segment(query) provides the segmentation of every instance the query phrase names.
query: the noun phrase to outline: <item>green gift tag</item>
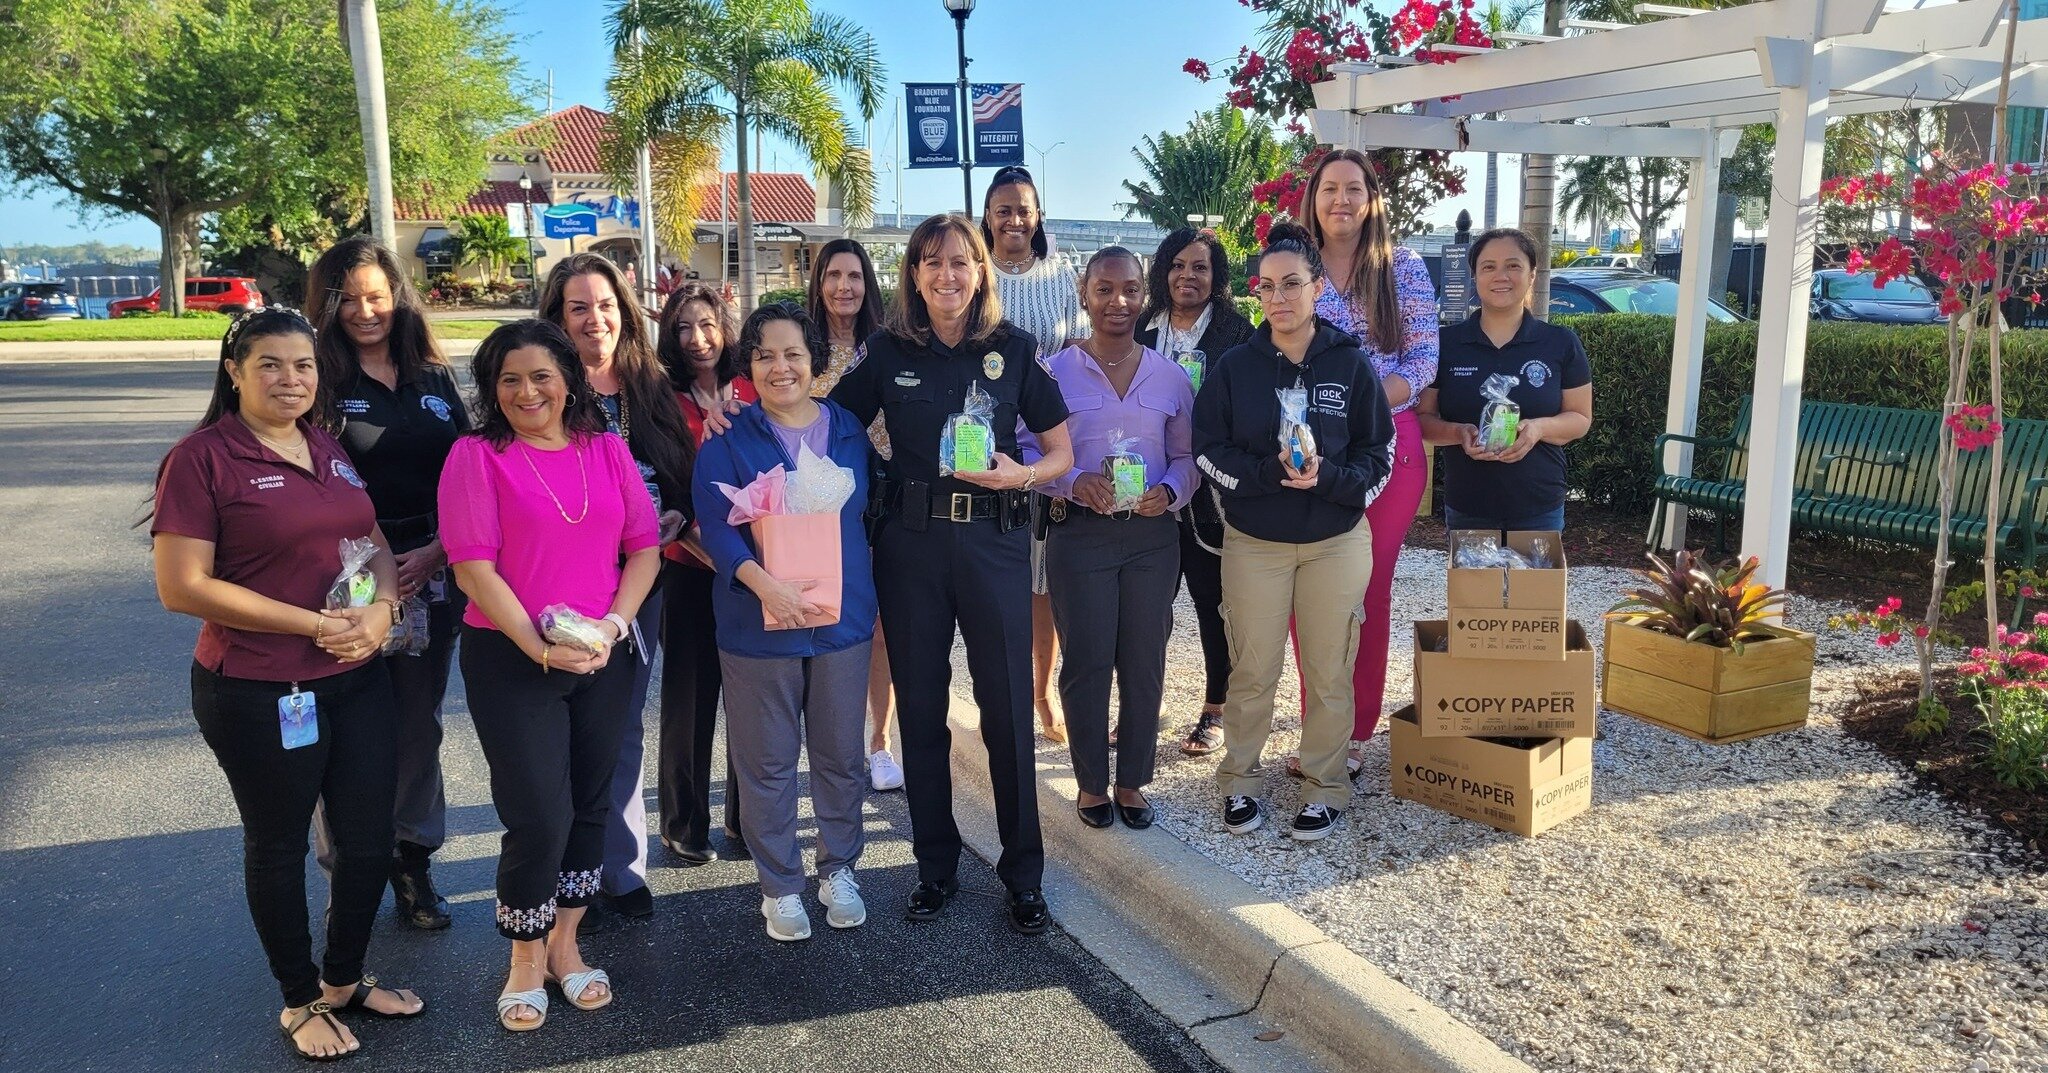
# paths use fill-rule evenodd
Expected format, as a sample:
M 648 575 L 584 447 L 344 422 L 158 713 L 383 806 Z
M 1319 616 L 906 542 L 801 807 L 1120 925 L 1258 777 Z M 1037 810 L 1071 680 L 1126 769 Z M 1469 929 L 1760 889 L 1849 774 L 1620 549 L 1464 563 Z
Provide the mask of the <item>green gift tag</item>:
M 1128 504 L 1134 505 L 1146 492 L 1146 466 L 1142 460 L 1117 459 L 1113 461 L 1111 477 L 1116 501 L 1119 505 Z
M 364 607 L 369 605 L 376 597 L 377 585 L 375 577 L 367 571 L 361 571 L 348 578 L 348 598 L 350 607 Z
M 1501 451 L 1514 444 L 1518 436 L 1519 428 L 1519 410 L 1504 406 L 1494 410 L 1491 423 L 1486 435 L 1486 446 L 1492 451 Z
M 1177 360 L 1180 365 L 1189 376 L 1193 390 L 1199 392 L 1202 386 L 1204 373 L 1202 359 L 1199 352 L 1181 354 Z
M 988 428 L 976 422 L 959 422 L 953 430 L 953 467 L 956 471 L 984 471 L 990 468 L 991 452 L 991 434 Z

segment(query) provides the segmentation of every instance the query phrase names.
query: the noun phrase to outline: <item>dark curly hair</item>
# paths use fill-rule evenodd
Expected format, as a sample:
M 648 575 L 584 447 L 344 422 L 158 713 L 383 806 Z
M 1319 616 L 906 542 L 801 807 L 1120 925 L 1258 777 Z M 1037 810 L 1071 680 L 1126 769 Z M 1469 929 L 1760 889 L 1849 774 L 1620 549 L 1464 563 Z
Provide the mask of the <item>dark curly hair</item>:
M 1261 254 L 1262 258 L 1275 253 L 1292 253 L 1304 258 L 1310 270 L 1312 279 L 1323 279 L 1326 273 L 1318 248 L 1310 239 L 1309 234 L 1302 226 L 1291 222 L 1280 222 L 1272 226 Z
M 693 280 L 684 283 L 669 294 L 662 308 L 658 322 L 657 356 L 677 391 L 688 391 L 695 375 L 677 337 L 677 327 L 682 319 L 684 307 L 692 303 L 703 303 L 711 309 L 717 319 L 723 347 L 717 366 L 720 388 L 731 382 L 739 331 L 732 308 L 711 285 L 701 281 Z
M 528 318 L 503 324 L 491 332 L 479 346 L 471 361 L 471 375 L 476 388 L 472 406 L 473 430 L 468 434 L 479 436 L 501 450 L 514 438 L 512 427 L 497 401 L 497 380 L 511 351 L 536 345 L 550 352 L 566 389 L 563 417 L 564 431 L 573 436 L 596 436 L 608 432 L 605 414 L 592 393 L 575 345 L 561 328 L 547 320 Z
M 811 374 L 814 378 L 823 374 L 829 366 L 830 357 L 828 344 L 816 323 L 802 307 L 792 302 L 779 302 L 762 306 L 748 317 L 741 331 L 737 346 L 728 351 L 728 361 L 734 365 L 733 376 L 750 375 L 754 351 L 760 346 L 764 328 L 769 323 L 785 321 L 795 324 L 800 332 L 811 358 Z
M 1138 320 L 1141 326 L 1149 324 L 1158 314 L 1171 310 L 1172 304 L 1169 289 L 1169 277 L 1173 260 L 1189 247 L 1199 242 L 1207 248 L 1212 276 L 1209 303 L 1220 311 L 1235 308 L 1230 291 L 1230 266 L 1227 250 L 1213 233 L 1199 232 L 1192 228 L 1180 228 L 1170 233 L 1161 243 L 1156 252 L 1148 274 L 1148 291 L 1146 305 Z

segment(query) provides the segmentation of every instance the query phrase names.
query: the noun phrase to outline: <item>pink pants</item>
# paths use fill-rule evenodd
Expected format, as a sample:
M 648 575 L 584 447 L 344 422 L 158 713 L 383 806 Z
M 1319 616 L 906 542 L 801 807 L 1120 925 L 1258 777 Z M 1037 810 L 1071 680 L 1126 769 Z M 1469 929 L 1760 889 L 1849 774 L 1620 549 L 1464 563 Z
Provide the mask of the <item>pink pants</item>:
M 1381 717 L 1391 634 L 1390 609 L 1392 584 L 1400 550 L 1415 517 L 1428 482 L 1425 450 L 1416 413 L 1412 408 L 1395 415 L 1396 447 L 1392 473 L 1380 495 L 1366 510 L 1373 546 L 1372 570 L 1364 598 L 1360 640 L 1353 672 L 1355 717 L 1353 740 L 1364 741 L 1372 736 Z M 1300 666 L 1297 641 L 1295 662 Z

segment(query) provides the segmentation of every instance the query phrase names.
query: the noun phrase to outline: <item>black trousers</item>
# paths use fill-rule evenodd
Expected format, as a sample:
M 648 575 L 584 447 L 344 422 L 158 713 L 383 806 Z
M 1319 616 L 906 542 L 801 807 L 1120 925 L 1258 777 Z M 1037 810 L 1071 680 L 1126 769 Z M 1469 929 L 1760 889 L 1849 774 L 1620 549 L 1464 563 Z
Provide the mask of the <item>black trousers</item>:
M 659 822 L 662 839 L 684 847 L 707 847 L 710 821 L 711 768 L 722 679 L 711 596 L 715 573 L 677 562 L 664 562 L 661 582 L 663 590 L 661 723 L 657 763 Z M 737 783 L 728 757 L 722 821 L 727 832 L 739 832 Z
M 1228 643 L 1220 607 L 1222 595 L 1221 556 L 1203 548 L 1194 535 L 1190 525 L 1180 524 L 1180 571 L 1194 608 L 1205 666 L 1205 704 L 1219 706 L 1226 700 L 1231 667 Z
M 557 908 L 585 906 L 599 889 L 612 781 L 627 720 L 635 657 L 629 647 L 621 647 L 601 671 L 587 675 L 544 670 L 498 630 L 464 625 L 460 659 L 473 720 L 490 772 L 493 801 L 504 830 L 497 872 L 497 924 L 502 935 L 515 940 L 541 939 L 552 925 Z
M 897 699 L 913 848 L 921 881 L 944 882 L 954 880 L 962 844 L 952 810 L 951 735 L 947 721 L 955 627 L 963 639 L 991 775 L 1002 852 L 996 866 L 999 877 L 1013 892 L 1041 887 L 1044 857 L 1035 790 L 1031 661 L 1031 584 L 1029 528 L 1002 533 L 995 521 L 958 523 L 932 518 L 922 532 L 906 528 L 901 517 L 891 517 L 880 526 L 874 550 L 877 593 Z
M 1172 627 L 1172 597 L 1180 579 L 1180 526 L 1172 515 L 1113 517 L 1076 507 L 1050 531 L 1047 546 L 1048 587 L 1061 648 L 1058 688 L 1069 734 L 1069 749 L 1080 791 L 1107 796 L 1110 776 L 1109 745 L 1111 682 L 1120 700 L 1116 721 L 1120 744 L 1115 761 L 1115 786 L 1140 790 L 1153 779 L 1167 649 Z
M 385 657 L 397 706 L 397 793 L 394 816 L 395 836 L 402 850 L 429 853 L 444 844 L 446 833 L 446 808 L 440 751 L 443 740 L 443 701 L 454 659 L 458 631 L 467 601 L 450 578 L 447 583 L 448 600 L 429 605 L 429 646 L 420 654 Z
M 258 935 L 287 1006 L 302 1006 L 320 998 L 319 982 L 342 987 L 360 981 L 372 925 L 390 870 L 395 761 L 395 706 L 384 659 L 372 659 L 363 666 L 299 686 L 316 698 L 318 741 L 292 750 L 282 747 L 277 700 L 292 691 L 292 683 L 229 678 L 194 663 L 190 673 L 193 716 L 226 777 L 243 824 L 245 894 Z M 319 969 L 312 960 L 305 874 L 309 830 L 316 801 L 323 800 L 335 847 L 326 949 Z

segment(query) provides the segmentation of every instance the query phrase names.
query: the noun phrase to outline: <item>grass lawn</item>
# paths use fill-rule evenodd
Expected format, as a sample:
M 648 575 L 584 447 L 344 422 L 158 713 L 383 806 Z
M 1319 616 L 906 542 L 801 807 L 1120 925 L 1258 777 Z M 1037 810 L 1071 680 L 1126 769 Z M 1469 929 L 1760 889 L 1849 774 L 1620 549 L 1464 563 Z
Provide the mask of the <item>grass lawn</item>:
M 222 318 L 164 318 L 140 317 L 132 318 L 0 323 L 0 346 L 10 342 L 117 342 L 171 340 L 218 340 L 224 333 L 229 320 Z M 499 325 L 499 321 L 487 319 L 433 321 L 431 327 L 436 337 L 446 340 L 480 340 Z
M 10 342 L 59 342 L 185 340 L 218 340 L 224 333 L 229 322 L 227 318 L 169 318 L 140 317 L 136 318 L 15 322 L 0 323 L 0 345 Z

